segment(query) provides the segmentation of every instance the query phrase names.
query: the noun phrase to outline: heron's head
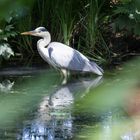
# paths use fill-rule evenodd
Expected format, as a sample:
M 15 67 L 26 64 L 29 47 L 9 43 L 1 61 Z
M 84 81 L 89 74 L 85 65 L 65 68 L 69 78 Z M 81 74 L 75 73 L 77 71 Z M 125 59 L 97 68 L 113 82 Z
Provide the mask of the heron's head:
M 47 31 L 45 27 L 39 27 L 34 30 L 21 33 L 21 35 L 29 35 L 41 37 L 43 38 L 48 36 L 49 32 Z

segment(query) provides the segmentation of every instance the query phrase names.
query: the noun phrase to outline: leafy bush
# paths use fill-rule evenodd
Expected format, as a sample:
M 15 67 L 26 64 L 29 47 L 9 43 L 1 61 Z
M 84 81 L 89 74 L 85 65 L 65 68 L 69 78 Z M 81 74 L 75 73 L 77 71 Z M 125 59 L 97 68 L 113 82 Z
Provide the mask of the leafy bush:
M 137 0 L 123 0 L 119 2 L 116 5 L 116 9 L 114 10 L 115 18 L 114 25 L 114 29 L 115 33 L 117 31 L 125 30 L 126 35 L 127 34 L 131 34 L 140 35 L 140 2 Z
M 7 59 L 10 58 L 11 55 L 14 55 L 14 53 L 12 49 L 11 48 L 10 44 L 8 43 L 8 39 L 11 37 L 15 37 L 16 34 L 18 34 L 14 31 L 12 30 L 14 29 L 13 25 L 10 25 L 10 24 L 6 26 L 5 27 L 4 29 L 0 29 L 0 56 L 2 56 Z
M 2 56 L 7 59 L 10 58 L 11 55 L 15 56 L 14 55 L 14 54 L 13 50 L 12 50 L 10 45 L 7 43 L 2 43 L 4 44 L 0 44 L 0 56 Z

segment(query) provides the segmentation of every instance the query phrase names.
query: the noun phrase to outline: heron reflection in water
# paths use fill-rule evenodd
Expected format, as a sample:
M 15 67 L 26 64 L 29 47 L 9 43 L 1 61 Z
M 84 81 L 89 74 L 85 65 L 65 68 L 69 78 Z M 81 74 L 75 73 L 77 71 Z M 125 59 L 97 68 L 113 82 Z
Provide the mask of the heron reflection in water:
M 43 140 L 48 139 L 46 140 L 63 139 L 70 139 L 73 137 L 74 133 L 73 128 L 74 130 L 73 121 L 73 117 L 71 113 L 71 109 L 72 109 L 75 98 L 82 98 L 90 89 L 95 87 L 101 84 L 102 80 L 101 76 L 94 79 L 85 79 L 71 83 L 66 84 L 59 87 L 49 96 L 44 97 L 42 101 L 39 105 L 37 114 L 35 115 L 33 120 L 26 121 L 24 125 L 24 127 L 21 133 L 20 134 L 19 139 L 28 140 Z M 63 99 L 62 97 L 63 94 Z
M 51 36 L 49 32 L 47 31 L 45 27 L 39 27 L 35 29 L 36 30 L 20 33 L 23 35 L 29 35 L 41 37 L 43 39 L 40 39 L 37 43 L 37 48 L 39 53 L 41 57 L 51 65 L 61 71 L 64 77 L 63 83 L 64 85 L 67 81 L 67 78 L 69 74 L 69 71 L 73 71 L 90 72 L 99 75 L 103 75 L 103 69 L 98 66 L 95 62 L 89 60 L 88 58 L 78 51 L 66 45 L 59 42 L 51 42 Z

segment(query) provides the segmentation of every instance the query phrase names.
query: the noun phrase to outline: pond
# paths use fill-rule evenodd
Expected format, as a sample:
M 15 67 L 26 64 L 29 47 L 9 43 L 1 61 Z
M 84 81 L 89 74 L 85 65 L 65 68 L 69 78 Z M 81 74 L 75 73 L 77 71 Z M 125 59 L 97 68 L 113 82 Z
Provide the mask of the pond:
M 113 139 L 112 132 L 113 128 L 117 126 L 119 131 L 123 123 L 127 127 L 126 123 L 129 119 L 128 112 L 124 105 L 124 93 L 121 97 L 121 92 L 116 95 L 117 90 L 112 92 L 113 91 L 104 90 L 104 86 L 108 87 L 110 90 L 113 85 L 117 86 L 121 89 L 119 85 L 120 81 L 124 81 L 125 79 L 117 78 L 113 75 L 106 75 L 102 77 L 88 75 L 80 76 L 75 76 L 69 80 L 67 84 L 61 85 L 62 79 L 59 73 L 54 70 L 46 68 L 25 67 L 13 68 L 2 69 L 0 72 L 0 128 L 0 140 L 53 140 L 76 139 L 97 139 L 111 140 Z M 124 128 L 123 133 L 119 134 L 120 139 L 125 140 L 132 137 L 130 131 Z M 104 92 L 100 92 L 101 89 Z

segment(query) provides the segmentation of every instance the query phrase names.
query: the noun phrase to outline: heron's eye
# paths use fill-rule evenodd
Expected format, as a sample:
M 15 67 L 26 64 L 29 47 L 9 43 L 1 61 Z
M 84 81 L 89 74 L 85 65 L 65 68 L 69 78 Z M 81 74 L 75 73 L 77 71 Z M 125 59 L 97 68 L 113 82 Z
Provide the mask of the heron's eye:
M 38 33 L 41 33 L 41 30 L 39 30 Z

